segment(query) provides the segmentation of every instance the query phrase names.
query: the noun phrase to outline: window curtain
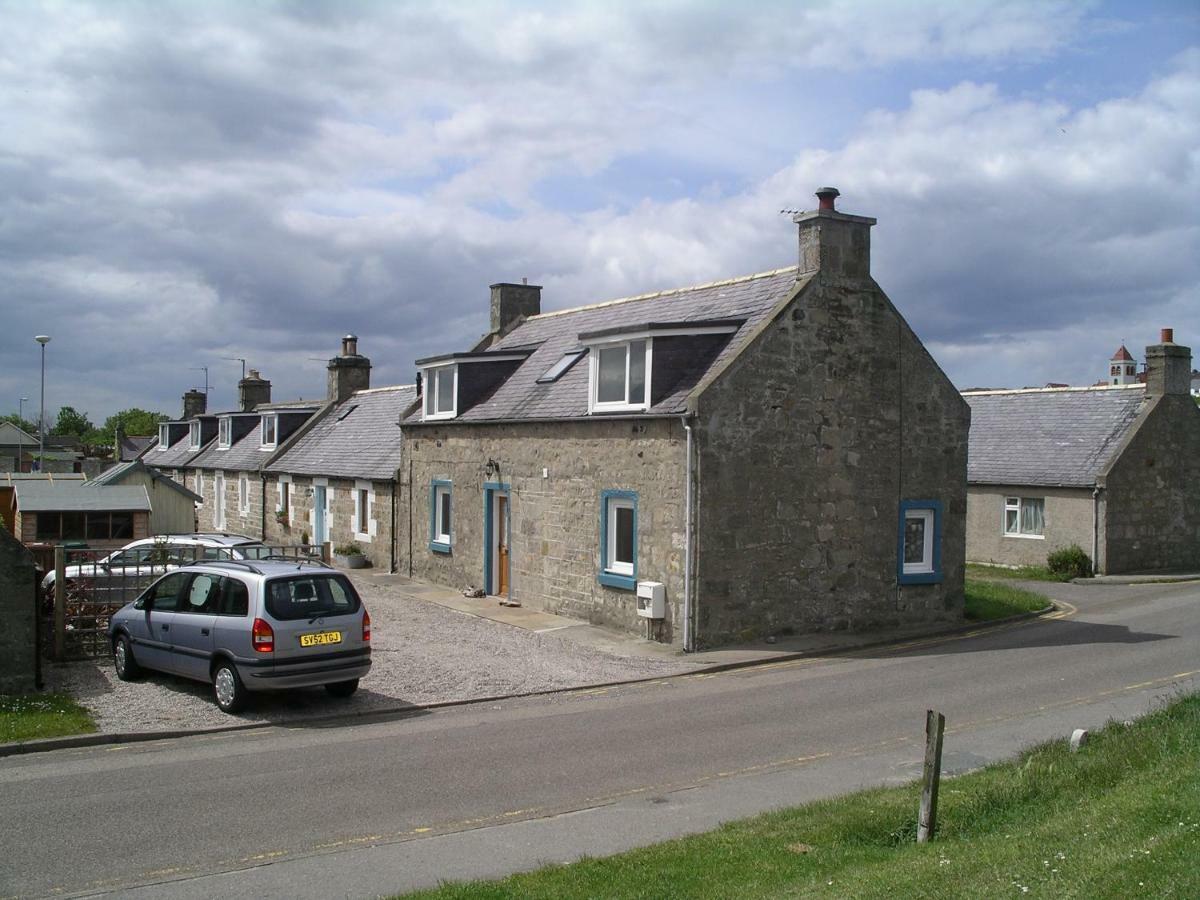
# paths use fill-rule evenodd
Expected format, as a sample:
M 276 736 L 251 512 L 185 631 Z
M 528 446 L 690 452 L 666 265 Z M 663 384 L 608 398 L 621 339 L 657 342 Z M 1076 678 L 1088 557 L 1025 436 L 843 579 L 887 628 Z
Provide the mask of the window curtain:
M 1021 506 L 1021 532 L 1025 534 L 1044 534 L 1044 500 L 1038 499 L 1023 499 Z

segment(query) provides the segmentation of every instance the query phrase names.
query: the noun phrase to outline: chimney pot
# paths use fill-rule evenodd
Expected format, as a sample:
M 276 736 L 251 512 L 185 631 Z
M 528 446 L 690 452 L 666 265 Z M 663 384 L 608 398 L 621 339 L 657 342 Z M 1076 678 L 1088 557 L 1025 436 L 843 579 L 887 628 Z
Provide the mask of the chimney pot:
M 341 354 L 330 359 L 327 366 L 327 399 L 332 402 L 341 403 L 358 391 L 369 389 L 370 383 L 371 361 L 357 352 L 357 336 L 353 334 L 345 334 L 341 341 Z
M 819 209 L 828 210 L 835 210 L 835 199 L 841 194 L 835 187 L 822 187 L 815 192 L 819 200 Z
M 353 334 L 347 334 L 342 339 L 342 356 L 357 356 L 357 336 Z
M 1164 344 L 1173 343 L 1173 328 L 1162 328 L 1160 334 L 1160 342 Z

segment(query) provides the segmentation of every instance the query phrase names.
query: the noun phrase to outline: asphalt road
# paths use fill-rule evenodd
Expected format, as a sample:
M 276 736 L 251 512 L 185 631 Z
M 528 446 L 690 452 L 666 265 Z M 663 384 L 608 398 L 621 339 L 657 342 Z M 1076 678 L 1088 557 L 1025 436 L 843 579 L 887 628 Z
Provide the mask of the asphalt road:
M 708 675 L 692 675 L 635 685 L 457 708 L 384 721 L 275 728 L 150 743 L 68 750 L 0 759 L 0 896 L 118 892 L 155 897 L 372 896 L 458 878 L 489 876 L 618 850 L 714 826 L 721 821 L 864 786 L 908 780 L 919 774 L 925 709 L 936 708 L 946 714 L 945 767 L 950 774 L 1010 755 L 1027 744 L 1144 712 L 1168 696 L 1200 686 L 1200 587 L 1195 584 L 1056 588 L 1055 597 L 1070 604 L 1059 617 L 962 636 Z

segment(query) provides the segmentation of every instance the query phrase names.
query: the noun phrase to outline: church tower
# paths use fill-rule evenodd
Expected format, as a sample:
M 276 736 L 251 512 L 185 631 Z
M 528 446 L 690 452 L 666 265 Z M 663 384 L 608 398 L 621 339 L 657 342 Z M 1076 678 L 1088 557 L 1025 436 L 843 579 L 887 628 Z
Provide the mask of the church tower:
M 1109 361 L 1109 373 L 1105 383 L 1112 385 L 1124 385 L 1136 383 L 1136 361 L 1123 344 Z

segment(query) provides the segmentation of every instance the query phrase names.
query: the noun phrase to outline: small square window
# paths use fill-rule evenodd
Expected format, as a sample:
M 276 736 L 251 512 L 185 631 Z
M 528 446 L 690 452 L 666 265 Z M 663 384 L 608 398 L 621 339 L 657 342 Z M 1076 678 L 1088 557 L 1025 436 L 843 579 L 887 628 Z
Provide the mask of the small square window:
M 902 502 L 900 513 L 900 532 L 898 544 L 898 581 L 902 584 L 924 584 L 941 582 L 943 575 L 941 567 L 941 503 L 935 500 Z
M 601 497 L 601 570 L 598 581 L 608 586 L 632 590 L 636 587 L 637 557 L 637 493 L 630 491 L 604 491 Z
M 431 486 L 431 526 L 430 549 L 436 552 L 448 553 L 451 549 L 452 521 L 452 482 L 435 480 Z
M 1035 538 L 1043 538 L 1045 527 L 1044 498 L 1007 497 L 1005 501 L 1004 518 L 1004 535 L 1009 536 Z

